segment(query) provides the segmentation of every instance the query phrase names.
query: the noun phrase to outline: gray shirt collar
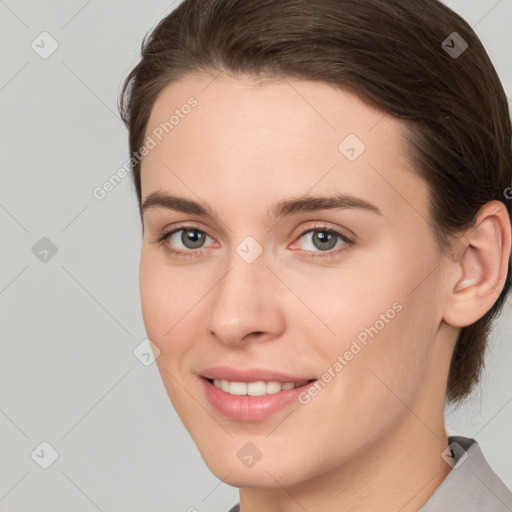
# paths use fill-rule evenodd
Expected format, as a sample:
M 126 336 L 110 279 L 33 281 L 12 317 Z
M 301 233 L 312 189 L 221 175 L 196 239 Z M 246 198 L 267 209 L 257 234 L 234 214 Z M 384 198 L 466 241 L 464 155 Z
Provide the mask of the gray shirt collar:
M 454 466 L 438 488 L 419 512 L 439 512 L 443 511 L 458 512 L 512 512 L 512 493 L 488 464 L 477 442 L 473 439 L 460 436 L 449 436 L 448 441 L 453 453 L 453 458 L 450 462 L 449 457 L 443 456 L 448 463 Z

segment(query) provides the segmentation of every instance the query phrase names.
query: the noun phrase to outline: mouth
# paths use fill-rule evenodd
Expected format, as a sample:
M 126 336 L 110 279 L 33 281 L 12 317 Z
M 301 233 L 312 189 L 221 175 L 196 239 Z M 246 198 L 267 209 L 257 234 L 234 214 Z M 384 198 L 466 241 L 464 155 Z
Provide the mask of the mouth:
M 291 406 L 299 406 L 298 398 L 312 382 L 316 382 L 316 379 L 283 382 L 277 381 L 254 381 L 250 382 L 230 381 L 222 379 L 215 379 L 210 377 L 200 376 L 199 380 L 206 398 L 216 411 L 226 417 L 245 422 L 253 422 L 262 421 Z

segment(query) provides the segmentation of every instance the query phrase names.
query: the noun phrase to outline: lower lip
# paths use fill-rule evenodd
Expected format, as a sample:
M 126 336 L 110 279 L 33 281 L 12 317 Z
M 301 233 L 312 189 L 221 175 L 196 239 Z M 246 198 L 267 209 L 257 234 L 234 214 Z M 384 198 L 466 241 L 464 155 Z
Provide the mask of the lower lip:
M 315 381 L 309 382 L 299 387 L 287 390 L 282 390 L 277 393 L 260 396 L 240 395 L 234 395 L 224 392 L 204 377 L 200 377 L 205 392 L 208 400 L 215 407 L 217 411 L 230 418 L 245 421 L 257 421 L 266 419 L 293 402 L 298 400 L 298 395 L 316 382 Z

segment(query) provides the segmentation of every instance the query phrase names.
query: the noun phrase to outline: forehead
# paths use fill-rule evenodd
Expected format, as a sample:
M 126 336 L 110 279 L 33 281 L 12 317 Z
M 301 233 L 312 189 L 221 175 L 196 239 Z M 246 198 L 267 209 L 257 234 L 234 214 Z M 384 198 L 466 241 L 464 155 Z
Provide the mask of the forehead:
M 321 82 L 287 79 L 275 80 L 262 85 L 248 78 L 231 78 L 222 73 L 218 76 L 198 75 L 175 82 L 164 89 L 154 104 L 145 135 L 155 140 L 155 147 L 141 160 L 143 198 L 155 190 L 176 190 L 208 196 L 208 190 L 222 190 L 224 197 L 239 198 L 241 204 L 252 197 L 276 200 L 280 197 L 335 189 L 372 198 L 384 210 L 390 208 L 400 215 L 399 206 L 409 209 L 416 202 L 418 211 L 426 211 L 426 185 L 412 172 L 403 135 L 405 127 L 397 120 L 356 95 Z
M 153 129 L 169 121 L 175 112 L 178 116 L 171 123 L 175 131 L 189 113 L 191 118 L 197 118 L 200 111 L 201 123 L 216 122 L 225 130 L 233 123 L 233 129 L 242 123 L 248 129 L 252 128 L 281 130 L 289 134 L 303 135 L 306 130 L 310 137 L 321 136 L 326 133 L 349 129 L 356 133 L 362 134 L 373 129 L 385 116 L 396 132 L 401 130 L 399 121 L 386 116 L 384 111 L 364 99 L 346 90 L 340 89 L 323 82 L 292 79 L 293 78 L 268 79 L 261 83 L 249 77 L 234 78 L 222 73 L 215 76 L 199 74 L 189 76 L 167 86 L 159 95 L 153 106 L 146 129 L 146 134 L 150 134 Z M 187 108 L 192 98 L 198 103 L 191 109 Z

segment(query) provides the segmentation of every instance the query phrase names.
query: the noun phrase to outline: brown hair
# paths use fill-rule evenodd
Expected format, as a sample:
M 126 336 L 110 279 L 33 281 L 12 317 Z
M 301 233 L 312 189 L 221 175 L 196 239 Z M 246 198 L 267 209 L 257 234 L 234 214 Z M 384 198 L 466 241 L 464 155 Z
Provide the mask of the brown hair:
M 204 72 L 212 75 L 222 71 L 236 77 L 245 75 L 260 79 L 286 77 L 322 81 L 356 94 L 404 122 L 414 170 L 429 186 L 429 223 L 442 255 L 450 251 L 451 239 L 474 225 L 478 211 L 487 201 L 498 200 L 506 204 L 510 217 L 510 202 L 505 190 L 510 190 L 512 161 L 511 130 L 507 99 L 499 78 L 477 35 L 461 17 L 437 0 L 220 0 L 185 0 L 144 37 L 141 48 L 141 59 L 125 80 L 119 99 L 119 111 L 129 131 L 130 153 L 134 154 L 143 146 L 148 120 L 155 100 L 166 86 L 184 76 Z M 487 340 L 493 320 L 501 310 L 511 287 L 510 259 L 505 285 L 493 307 L 477 322 L 460 330 L 451 363 L 447 387 L 447 401 L 460 404 L 479 382 Z M 132 175 L 141 209 L 140 161 L 132 158 Z M 464 40 L 468 46 L 460 55 L 450 54 L 449 49 L 464 49 Z

